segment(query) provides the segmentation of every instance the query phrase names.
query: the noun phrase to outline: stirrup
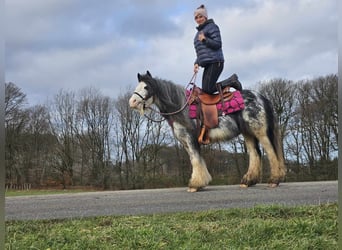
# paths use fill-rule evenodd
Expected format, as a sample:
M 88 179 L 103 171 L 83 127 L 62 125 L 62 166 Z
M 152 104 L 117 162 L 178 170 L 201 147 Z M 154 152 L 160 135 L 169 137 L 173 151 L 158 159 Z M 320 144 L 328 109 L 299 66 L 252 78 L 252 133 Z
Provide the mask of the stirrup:
M 202 126 L 199 137 L 198 138 L 198 143 L 201 144 L 206 145 L 210 144 L 210 140 L 208 136 L 208 134 L 205 139 L 206 140 L 203 140 L 207 130 L 208 129 L 204 126 Z

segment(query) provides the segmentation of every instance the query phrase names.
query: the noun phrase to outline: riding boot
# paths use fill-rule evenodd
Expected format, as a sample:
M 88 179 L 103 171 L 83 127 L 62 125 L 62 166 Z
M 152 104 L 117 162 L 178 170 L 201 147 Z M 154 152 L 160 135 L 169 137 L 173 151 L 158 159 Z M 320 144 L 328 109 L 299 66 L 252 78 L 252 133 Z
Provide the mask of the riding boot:
M 238 76 L 235 74 L 233 74 L 233 75 L 226 79 L 220 82 L 216 83 L 217 85 L 217 87 L 221 87 L 223 89 L 228 86 L 231 87 L 232 87 L 236 90 L 242 90 L 242 86 L 239 80 L 238 81 Z

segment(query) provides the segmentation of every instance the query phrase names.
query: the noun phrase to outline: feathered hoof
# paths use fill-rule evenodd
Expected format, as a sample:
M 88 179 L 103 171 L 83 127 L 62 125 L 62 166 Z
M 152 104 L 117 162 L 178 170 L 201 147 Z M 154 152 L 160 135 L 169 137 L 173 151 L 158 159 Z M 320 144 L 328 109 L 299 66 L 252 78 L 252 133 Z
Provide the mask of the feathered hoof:
M 191 188 L 189 187 L 187 191 L 187 192 L 192 193 L 196 192 L 199 190 L 196 188 Z
M 258 182 L 259 181 L 253 180 L 248 180 L 244 177 L 241 181 L 240 183 L 240 187 L 243 188 L 248 188 L 248 187 L 256 185 Z
M 275 188 L 279 186 L 280 180 L 282 178 L 270 178 L 268 182 L 268 187 L 273 188 Z
M 268 187 L 273 188 L 275 188 L 279 186 L 279 183 L 270 183 L 269 182 Z
M 199 187 L 197 188 L 193 187 L 189 187 L 187 191 L 187 192 L 192 193 L 204 190 L 204 187 Z

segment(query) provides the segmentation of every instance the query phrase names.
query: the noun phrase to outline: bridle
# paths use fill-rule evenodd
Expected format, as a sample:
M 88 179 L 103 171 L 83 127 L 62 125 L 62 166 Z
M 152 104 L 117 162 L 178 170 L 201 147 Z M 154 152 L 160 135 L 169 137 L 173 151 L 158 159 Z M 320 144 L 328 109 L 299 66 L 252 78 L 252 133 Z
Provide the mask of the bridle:
M 147 99 L 141 95 L 141 94 L 137 92 L 134 92 L 132 93 L 137 95 L 142 99 L 143 103 L 143 109 L 147 108 L 146 107 L 146 101 L 148 98 Z
M 132 93 L 138 95 L 145 103 L 146 100 L 142 95 L 137 92 L 134 92 Z
M 133 92 L 133 94 L 135 94 L 139 96 L 142 99 L 143 103 L 143 109 L 149 109 L 154 112 L 164 117 L 160 120 L 156 120 L 145 114 L 144 115 L 146 118 L 154 122 L 161 122 L 165 120 L 166 119 L 165 116 L 168 116 L 177 114 L 183 111 L 188 105 L 190 98 L 191 100 L 192 93 L 195 88 L 196 85 L 195 84 L 197 73 L 196 71 L 185 88 L 185 90 L 189 88 L 190 85 L 194 85 L 193 86 L 190 90 L 190 94 L 188 96 L 186 101 L 182 107 L 179 110 L 172 112 L 167 113 L 161 112 L 157 110 L 150 107 L 146 107 L 146 101 L 152 96 L 150 95 L 147 97 L 143 97 L 140 93 L 136 92 Z

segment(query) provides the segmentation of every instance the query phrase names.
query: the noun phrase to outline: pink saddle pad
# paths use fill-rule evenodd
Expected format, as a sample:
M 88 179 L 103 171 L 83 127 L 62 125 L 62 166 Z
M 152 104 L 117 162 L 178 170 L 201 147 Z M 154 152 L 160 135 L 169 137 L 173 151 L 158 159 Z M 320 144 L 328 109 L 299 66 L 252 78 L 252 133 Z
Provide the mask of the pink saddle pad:
M 241 91 L 235 91 L 231 93 L 233 93 L 233 97 L 228 101 L 224 102 L 223 106 L 221 102 L 220 102 L 216 105 L 220 115 L 223 116 L 227 114 L 233 113 L 244 109 L 245 107 L 244 101 L 240 92 Z M 189 107 L 189 116 L 192 120 L 193 119 L 197 117 L 197 105 L 192 103 Z M 190 93 L 190 91 L 187 91 L 187 97 Z

